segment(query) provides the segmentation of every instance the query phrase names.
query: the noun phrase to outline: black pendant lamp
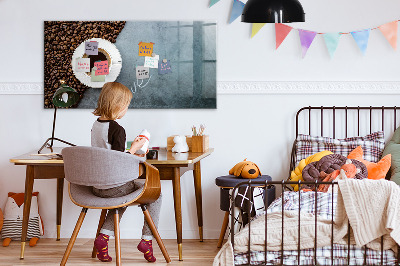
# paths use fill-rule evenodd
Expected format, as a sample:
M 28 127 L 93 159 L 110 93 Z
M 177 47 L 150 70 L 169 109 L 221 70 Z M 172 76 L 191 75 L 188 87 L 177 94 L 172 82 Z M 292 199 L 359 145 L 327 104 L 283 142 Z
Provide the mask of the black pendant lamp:
M 242 22 L 253 23 L 282 23 L 301 22 L 305 22 L 305 16 L 303 8 L 301 4 L 298 0 L 248 0 L 244 7 L 242 15 Z

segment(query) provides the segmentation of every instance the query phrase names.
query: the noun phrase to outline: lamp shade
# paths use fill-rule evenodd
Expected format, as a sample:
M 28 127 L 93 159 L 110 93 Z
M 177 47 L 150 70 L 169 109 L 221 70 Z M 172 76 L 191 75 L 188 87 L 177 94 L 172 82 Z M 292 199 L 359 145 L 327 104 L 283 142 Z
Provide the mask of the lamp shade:
M 245 5 L 242 14 L 242 22 L 253 23 L 280 23 L 301 22 L 305 22 L 305 16 L 303 8 L 301 4 L 298 0 L 249 0 Z
M 62 85 L 55 92 L 52 100 L 54 105 L 57 107 L 69 107 L 77 103 L 79 99 L 79 95 L 76 91 L 76 90 L 64 84 L 60 84 Z

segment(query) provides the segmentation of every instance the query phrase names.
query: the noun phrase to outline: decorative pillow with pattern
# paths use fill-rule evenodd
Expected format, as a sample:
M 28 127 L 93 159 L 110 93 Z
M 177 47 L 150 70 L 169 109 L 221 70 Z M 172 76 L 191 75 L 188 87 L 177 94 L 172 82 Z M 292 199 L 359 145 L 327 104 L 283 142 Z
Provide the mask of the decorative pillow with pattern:
M 303 159 L 311 155 L 324 150 L 328 150 L 336 154 L 340 154 L 347 157 L 349 153 L 357 147 L 361 146 L 364 152 L 364 159 L 371 162 L 378 162 L 381 158 L 385 143 L 384 140 L 384 135 L 383 131 L 378 131 L 362 137 L 354 137 L 342 139 L 335 139 L 327 137 L 322 137 L 299 134 L 296 140 L 295 153 L 295 160 L 296 166 Z

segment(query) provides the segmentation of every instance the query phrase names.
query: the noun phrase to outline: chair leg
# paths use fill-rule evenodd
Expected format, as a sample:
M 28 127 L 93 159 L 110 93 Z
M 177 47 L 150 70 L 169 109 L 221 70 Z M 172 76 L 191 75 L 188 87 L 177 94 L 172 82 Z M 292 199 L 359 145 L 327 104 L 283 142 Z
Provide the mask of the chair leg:
M 155 238 L 164 257 L 167 263 L 170 263 L 171 261 L 171 260 L 167 251 L 164 245 L 156 227 L 152 219 L 150 214 L 145 205 L 140 205 L 144 214 L 145 219 L 149 226 L 151 230 L 153 235 Z
M 107 209 L 102 209 L 101 215 L 99 221 L 98 227 L 96 235 L 96 236 L 95 240 L 97 238 L 103 225 L 105 221 L 105 218 L 107 213 Z M 92 258 L 96 258 L 97 252 L 97 251 L 94 245 L 93 244 L 92 257 Z
M 60 265 L 63 266 L 65 265 L 71 252 L 73 246 L 78 234 L 84 219 L 87 212 L 87 208 L 82 208 L 82 210 L 77 222 L 74 230 L 71 237 L 65 252 L 61 262 Z
M 118 209 L 115 209 L 114 220 L 114 225 L 115 243 L 116 261 L 116 265 L 119 266 L 121 265 L 121 254 L 120 239 L 120 235 L 119 218 L 119 214 Z
M 217 248 L 221 248 L 223 240 L 224 240 L 224 238 L 228 224 L 229 220 L 229 211 L 226 211 L 225 214 L 223 222 L 221 229 L 219 240 L 217 246 Z

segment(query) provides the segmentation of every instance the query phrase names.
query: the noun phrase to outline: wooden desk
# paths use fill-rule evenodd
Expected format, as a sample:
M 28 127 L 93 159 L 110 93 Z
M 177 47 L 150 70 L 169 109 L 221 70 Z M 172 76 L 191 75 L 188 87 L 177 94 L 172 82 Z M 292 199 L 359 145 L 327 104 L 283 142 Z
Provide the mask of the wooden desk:
M 171 180 L 173 184 L 173 190 L 175 214 L 179 260 L 182 260 L 182 221 L 181 198 L 180 178 L 187 170 L 193 170 L 194 185 L 197 211 L 200 241 L 203 241 L 203 227 L 202 204 L 201 179 L 201 174 L 200 161 L 212 153 L 214 149 L 210 149 L 203 153 L 195 153 L 177 154 L 161 149 L 157 160 L 147 160 L 147 162 L 158 168 L 161 180 Z M 24 259 L 24 252 L 25 248 L 28 223 L 34 179 L 44 179 L 57 178 L 57 240 L 60 240 L 60 234 L 63 196 L 64 177 L 63 160 L 54 156 L 42 156 L 36 155 L 37 151 L 33 151 L 11 159 L 10 162 L 16 165 L 26 165 L 25 193 L 22 230 L 21 243 L 21 253 L 20 258 Z M 54 148 L 54 151 L 60 153 L 61 148 Z M 51 152 L 43 150 L 42 153 Z

